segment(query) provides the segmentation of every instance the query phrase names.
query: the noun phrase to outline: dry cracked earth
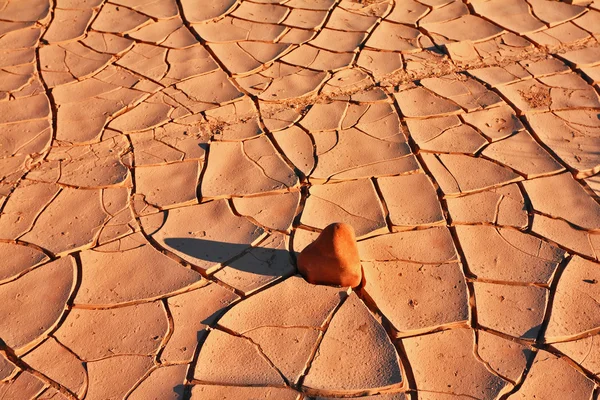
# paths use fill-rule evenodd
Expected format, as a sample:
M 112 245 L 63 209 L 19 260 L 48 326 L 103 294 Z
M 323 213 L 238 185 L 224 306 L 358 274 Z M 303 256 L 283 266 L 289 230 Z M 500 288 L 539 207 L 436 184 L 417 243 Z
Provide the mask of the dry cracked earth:
M 0 0 L 0 399 L 79 399 L 310 400 L 349 397 L 376 400 L 542 399 L 598 400 L 600 391 L 600 169 L 600 1 L 483 0 Z M 356 229 L 366 284 L 358 290 L 312 285 L 296 275 L 295 256 L 331 222 L 347 222 Z

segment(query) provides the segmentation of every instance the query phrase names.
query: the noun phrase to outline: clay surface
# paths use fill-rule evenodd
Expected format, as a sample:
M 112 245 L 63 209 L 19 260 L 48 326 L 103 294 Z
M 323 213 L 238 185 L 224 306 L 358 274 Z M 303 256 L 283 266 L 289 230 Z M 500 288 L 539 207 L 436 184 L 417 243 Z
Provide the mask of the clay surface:
M 232 399 L 509 400 L 552 399 L 599 400 L 600 376 L 600 0 L 0 0 L 0 398 L 20 400 Z

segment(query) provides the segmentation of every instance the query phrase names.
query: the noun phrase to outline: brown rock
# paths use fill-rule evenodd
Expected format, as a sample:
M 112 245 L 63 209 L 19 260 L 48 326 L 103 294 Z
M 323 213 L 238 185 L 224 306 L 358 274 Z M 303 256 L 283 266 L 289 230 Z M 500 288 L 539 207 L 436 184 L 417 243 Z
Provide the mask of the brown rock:
M 316 240 L 302 251 L 298 258 L 298 269 L 308 282 L 315 284 L 320 284 L 357 287 L 361 282 L 362 274 L 354 230 L 351 225 L 340 223 L 333 223 L 325 228 Z

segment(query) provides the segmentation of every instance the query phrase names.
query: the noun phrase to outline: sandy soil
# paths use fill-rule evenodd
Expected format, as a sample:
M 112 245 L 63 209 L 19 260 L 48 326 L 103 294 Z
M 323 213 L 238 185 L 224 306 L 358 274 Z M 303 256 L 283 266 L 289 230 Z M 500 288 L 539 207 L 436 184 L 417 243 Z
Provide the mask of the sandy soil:
M 79 399 L 310 400 L 349 397 L 377 400 L 540 399 L 598 400 L 600 391 L 600 129 L 600 0 L 495 0 L 0 0 L 0 399 Z M 332 222 L 350 223 L 355 230 L 366 285 L 357 290 L 310 284 L 296 274 L 296 256 Z

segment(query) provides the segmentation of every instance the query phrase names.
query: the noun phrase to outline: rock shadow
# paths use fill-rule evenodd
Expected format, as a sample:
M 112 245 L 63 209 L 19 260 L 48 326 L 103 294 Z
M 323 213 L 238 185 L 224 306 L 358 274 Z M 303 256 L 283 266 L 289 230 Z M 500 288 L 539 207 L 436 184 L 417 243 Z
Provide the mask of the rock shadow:
M 229 267 L 244 272 L 270 276 L 280 276 L 291 269 L 295 269 L 295 264 L 294 259 L 290 251 L 278 249 L 259 247 L 252 247 L 247 244 L 239 244 L 195 238 L 164 238 L 165 244 L 171 248 L 191 257 L 210 262 L 225 264 Z

